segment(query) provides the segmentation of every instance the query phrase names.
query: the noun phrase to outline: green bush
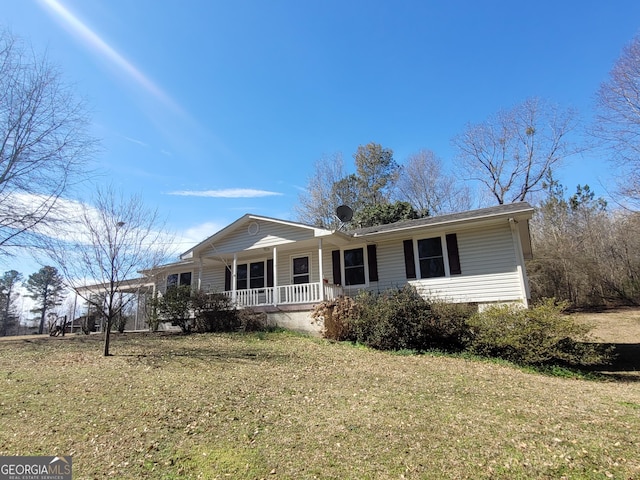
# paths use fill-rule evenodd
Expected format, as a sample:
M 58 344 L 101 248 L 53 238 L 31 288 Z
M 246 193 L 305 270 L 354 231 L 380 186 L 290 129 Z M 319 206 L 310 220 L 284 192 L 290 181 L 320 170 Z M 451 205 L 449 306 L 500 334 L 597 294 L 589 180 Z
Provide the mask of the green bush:
M 195 318 L 195 330 L 198 332 L 251 332 L 264 331 L 268 329 L 268 321 L 266 313 L 262 312 L 255 312 L 250 309 L 236 309 L 233 305 L 231 299 L 227 296 L 221 293 L 207 293 L 200 291 L 194 291 L 191 296 L 191 303 Z
M 431 302 L 423 298 L 413 286 L 407 285 L 401 288 L 389 290 L 379 294 L 364 293 L 357 297 L 360 315 L 352 320 L 351 327 L 355 340 L 377 349 L 390 350 L 401 350 L 405 349 L 422 351 L 436 348 L 450 350 L 456 350 L 462 348 L 462 341 L 466 336 L 466 319 L 474 312 L 474 307 L 463 304 L 449 304 L 442 302 Z
M 421 297 L 413 286 L 408 285 L 398 289 L 393 289 L 377 294 L 362 292 L 354 299 L 347 297 L 340 297 L 336 300 L 324 302 L 317 306 L 311 316 L 317 321 L 323 322 L 323 336 L 335 340 L 347 340 L 360 343 L 374 348 L 386 350 L 412 350 L 416 351 L 434 348 L 449 349 L 460 349 L 466 330 L 466 319 L 475 311 L 468 305 L 459 305 L 428 301 Z
M 170 322 L 174 325 L 180 327 L 183 333 L 189 333 L 192 327 L 190 314 L 192 303 L 191 299 L 192 293 L 190 286 L 175 286 L 168 288 L 163 296 L 159 296 L 153 300 L 153 306 L 157 311 L 160 321 Z
M 590 326 L 576 323 L 571 317 L 561 314 L 567 304 L 562 303 L 558 304 L 552 299 L 546 299 L 529 309 L 508 305 L 494 306 L 476 314 L 468 320 L 469 331 L 468 348 L 471 352 L 479 355 L 502 358 L 522 365 L 543 365 L 560 364 L 574 366 L 581 366 L 601 364 L 609 360 L 610 352 L 603 347 L 589 342 Z
M 462 350 L 468 337 L 468 319 L 477 313 L 478 309 L 477 305 L 472 303 L 449 303 L 442 301 L 434 301 L 430 303 L 433 320 L 433 325 L 431 330 L 432 348 L 443 348 L 447 350 Z
M 230 298 L 222 293 L 208 293 L 201 291 L 196 291 L 191 293 L 191 307 L 193 308 L 195 319 L 195 330 L 200 333 L 209 332 L 231 332 L 239 330 L 241 326 L 241 322 L 237 311 L 233 306 Z
M 366 292 L 361 293 L 356 300 L 360 307 L 358 316 L 353 319 L 351 326 L 355 340 L 371 347 L 383 350 L 400 350 L 404 349 L 417 350 L 424 348 L 427 342 L 428 326 L 430 319 L 429 305 L 417 292 L 413 287 L 406 286 L 402 288 L 390 290 L 377 294 Z

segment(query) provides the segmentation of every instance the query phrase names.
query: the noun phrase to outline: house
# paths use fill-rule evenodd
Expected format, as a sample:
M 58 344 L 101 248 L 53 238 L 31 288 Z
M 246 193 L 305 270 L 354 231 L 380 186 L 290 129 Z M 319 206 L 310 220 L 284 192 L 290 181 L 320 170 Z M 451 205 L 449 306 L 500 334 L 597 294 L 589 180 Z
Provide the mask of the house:
M 345 231 L 328 230 L 290 221 L 249 214 L 245 215 L 181 255 L 179 261 L 153 270 L 160 293 L 172 286 L 187 285 L 210 292 L 223 292 L 239 307 L 249 307 L 267 312 L 272 322 L 287 328 L 310 331 L 317 327 L 311 324 L 309 314 L 315 304 L 342 295 L 353 295 L 363 289 L 377 292 L 407 284 L 413 284 L 422 295 L 453 302 L 473 302 L 481 307 L 494 303 L 517 302 L 527 306 L 530 295 L 524 260 L 532 257 L 529 225 L 534 210 L 528 203 L 522 202 L 458 213 Z

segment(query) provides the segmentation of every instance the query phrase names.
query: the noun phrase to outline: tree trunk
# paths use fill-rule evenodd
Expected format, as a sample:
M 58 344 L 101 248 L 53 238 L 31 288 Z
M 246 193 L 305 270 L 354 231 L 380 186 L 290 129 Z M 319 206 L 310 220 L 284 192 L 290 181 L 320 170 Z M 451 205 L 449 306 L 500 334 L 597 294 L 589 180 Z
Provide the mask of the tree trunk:
M 41 334 L 43 334 L 44 329 L 44 325 L 46 309 L 44 307 L 42 310 L 38 333 Z
M 110 340 L 110 335 L 111 325 L 112 321 L 111 318 L 107 318 L 104 335 L 104 352 L 103 356 L 110 356 L 109 350 Z

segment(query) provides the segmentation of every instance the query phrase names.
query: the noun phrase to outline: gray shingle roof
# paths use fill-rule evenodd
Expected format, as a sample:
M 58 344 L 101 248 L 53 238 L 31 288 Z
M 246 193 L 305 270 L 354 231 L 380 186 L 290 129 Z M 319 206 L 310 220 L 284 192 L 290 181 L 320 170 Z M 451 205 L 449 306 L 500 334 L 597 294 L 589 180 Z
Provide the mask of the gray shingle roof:
M 476 219 L 484 219 L 499 216 L 521 213 L 533 213 L 533 208 L 527 201 L 507 204 L 457 213 L 423 218 L 412 220 L 405 220 L 389 224 L 350 230 L 345 232 L 354 236 L 362 236 L 371 234 L 417 227 L 450 223 L 461 222 Z

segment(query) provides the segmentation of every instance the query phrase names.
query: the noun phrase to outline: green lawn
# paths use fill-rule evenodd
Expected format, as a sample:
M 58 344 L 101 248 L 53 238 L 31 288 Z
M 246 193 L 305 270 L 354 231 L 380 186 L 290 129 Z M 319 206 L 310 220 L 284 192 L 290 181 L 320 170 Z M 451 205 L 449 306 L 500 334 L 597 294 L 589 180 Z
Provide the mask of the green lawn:
M 624 382 L 576 380 L 545 376 L 494 363 L 437 356 L 400 356 L 283 333 L 243 335 L 178 335 L 126 334 L 113 336 L 111 357 L 101 357 L 100 336 L 42 337 L 0 342 L 0 455 L 73 455 L 74 479 L 97 478 L 307 479 L 454 478 L 528 478 L 640 478 L 640 384 L 634 376 Z

